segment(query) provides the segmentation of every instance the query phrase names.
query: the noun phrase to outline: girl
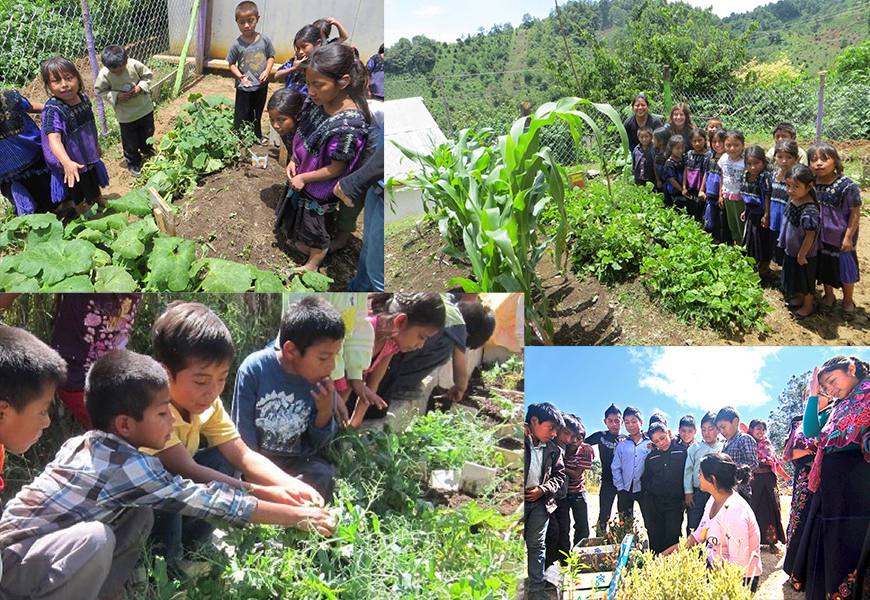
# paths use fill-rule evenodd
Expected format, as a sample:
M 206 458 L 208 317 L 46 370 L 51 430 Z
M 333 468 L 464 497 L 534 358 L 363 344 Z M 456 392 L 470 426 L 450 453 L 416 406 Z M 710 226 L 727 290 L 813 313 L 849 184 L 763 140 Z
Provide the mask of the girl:
M 701 224 L 704 219 L 704 205 L 700 195 L 703 188 L 703 180 L 710 153 L 707 150 L 707 136 L 705 130 L 700 128 L 696 128 L 692 130 L 690 141 L 692 148 L 686 155 L 686 165 L 683 179 L 687 192 L 687 199 L 689 203 L 690 214 Z
M 714 452 L 705 455 L 700 464 L 700 490 L 710 494 L 700 525 L 688 538 L 687 547 L 705 543 L 709 554 L 708 563 L 712 568 L 718 560 L 724 560 L 744 567 L 744 583 L 755 593 L 762 570 L 760 551 L 760 535 L 757 521 L 750 507 L 740 494 L 734 493 L 734 486 L 748 482 L 751 476 L 748 465 L 737 466 L 731 457 L 722 453 Z M 678 548 L 679 544 L 675 544 L 662 553 L 666 557 Z
M 667 128 L 661 127 L 653 130 L 653 143 L 655 150 L 655 155 L 654 159 L 655 165 L 655 180 L 656 190 L 664 194 L 664 206 L 672 206 L 673 204 L 665 184 L 666 180 L 665 173 L 665 165 L 669 156 L 667 149 L 668 142 L 670 138 L 670 132 Z
M 428 338 L 436 334 L 444 328 L 446 316 L 446 310 L 440 295 L 433 293 L 397 293 L 395 294 L 376 294 L 372 296 L 370 322 L 375 332 L 371 366 L 362 373 L 367 387 L 376 395 L 381 381 L 394 355 L 401 352 L 410 352 L 420 349 Z M 367 399 L 357 398 L 350 421 L 349 426 L 360 427 L 371 404 Z M 368 418 L 379 418 L 385 416 L 387 408 L 385 404 L 380 411 L 370 413 Z
M 688 140 L 694 127 L 688 105 L 683 102 L 678 102 L 673 105 L 666 125 L 664 126 L 670 129 L 672 135 L 679 135 L 683 136 L 684 140 Z
M 688 209 L 687 191 L 684 182 L 685 165 L 684 154 L 686 145 L 685 140 L 681 135 L 674 135 L 668 140 L 667 149 L 668 158 L 664 166 L 665 176 L 665 185 L 667 193 L 678 208 Z
M 287 166 L 287 174 L 291 190 L 289 207 L 285 220 L 289 243 L 308 257 L 302 269 L 316 271 L 325 256 L 330 244 L 329 230 L 339 201 L 333 191 L 337 180 L 357 167 L 364 148 L 371 116 L 364 96 L 366 81 L 364 66 L 354 58 L 352 50 L 340 44 L 331 44 L 316 50 L 308 60 L 306 75 L 310 97 L 303 105 L 301 122 L 292 143 L 293 155 Z
M 814 492 L 798 552 L 794 578 L 805 583 L 806 600 L 820 600 L 826 598 L 851 598 L 864 536 L 870 522 L 870 461 L 870 366 L 859 358 L 842 356 L 834 357 L 815 369 L 810 380 L 810 393 L 803 420 L 804 436 L 817 438 L 817 450 L 809 476 L 809 491 Z M 828 419 L 818 413 L 819 394 L 823 390 L 835 400 Z
M 295 89 L 305 96 L 309 94 L 304 70 L 307 60 L 317 48 L 321 47 L 323 41 L 320 30 L 312 25 L 307 25 L 298 31 L 294 39 L 294 46 L 296 50 L 296 56 L 283 64 L 275 74 L 276 81 L 285 76 L 285 88 Z
M 771 178 L 767 170 L 767 162 L 764 149 L 754 144 L 745 150 L 745 169 L 741 186 L 740 194 L 744 204 L 744 210 L 740 217 L 745 224 L 744 243 L 747 255 L 755 259 L 759 272 L 762 277 L 770 272 L 769 265 L 772 255 L 770 234 L 768 229 L 762 225 L 766 205 L 771 193 Z
M 852 180 L 843 175 L 843 164 L 835 148 L 829 144 L 824 143 L 812 147 L 808 153 L 809 164 L 816 176 L 815 190 L 820 206 L 822 227 L 820 233 L 821 244 L 817 280 L 824 285 L 824 295 L 820 305 L 823 311 L 830 312 L 835 302 L 833 287 L 843 287 L 843 298 L 841 312 L 843 318 L 849 320 L 855 317 L 855 305 L 853 300 L 854 284 L 860 279 L 855 248 L 857 243 L 861 201 L 859 188 Z
M 349 37 L 348 33 L 339 21 L 332 17 L 324 19 L 318 19 L 311 24 L 320 31 L 322 39 L 328 44 L 336 43 L 343 44 Z M 333 26 L 335 26 L 339 34 L 336 38 L 329 39 L 329 35 L 331 32 Z
M 288 152 L 292 152 L 292 141 L 301 119 L 302 109 L 305 99 L 302 93 L 291 87 L 278 90 L 271 97 L 268 102 L 267 107 L 271 125 L 280 136 Z
M 814 174 L 808 167 L 796 163 L 785 174 L 787 192 L 790 200 L 785 209 L 778 245 L 784 250 L 781 276 L 782 280 L 782 287 L 786 294 L 797 294 L 786 306 L 793 310 L 793 316 L 799 320 L 812 314 L 819 247 L 820 211 L 814 188 Z
M 719 160 L 719 165 L 722 175 L 719 206 L 724 209 L 728 227 L 731 233 L 730 244 L 742 243 L 744 235 L 744 221 L 740 218 L 744 208 L 740 191 L 745 166 L 744 153 L 745 139 L 743 133 L 738 130 L 730 130 L 725 133 L 724 148 L 725 153 Z
M 43 104 L 31 103 L 14 90 L 0 91 L 0 193 L 12 203 L 18 216 L 50 210 L 51 180 L 42 150 L 40 129 L 28 114 L 39 112 L 43 109 Z
M 41 66 L 41 75 L 46 91 L 52 96 L 44 105 L 42 113 L 42 148 L 46 163 L 51 171 L 51 199 L 54 204 L 61 204 L 57 211 L 64 216 L 74 211 L 77 215 L 87 212 L 95 201 L 101 206 L 106 206 L 100 188 L 109 184 L 108 174 L 102 160 L 97 135 L 97 130 L 89 98 L 81 92 L 84 85 L 81 75 L 73 63 L 65 58 L 58 56 L 49 59 Z
M 779 167 L 772 183 L 772 190 L 767 202 L 765 216 L 762 220 L 762 225 L 770 228 L 773 251 L 773 259 L 776 264 L 782 265 L 783 250 L 778 245 L 779 232 L 781 231 L 783 213 L 789 200 L 786 189 L 785 174 L 798 160 L 798 146 L 794 140 L 784 140 L 777 143 L 774 149 L 773 156 L 777 166 Z
M 750 504 L 756 516 L 761 534 L 762 541 L 770 546 L 771 552 L 775 552 L 776 542 L 786 542 L 785 534 L 782 528 L 781 517 L 780 500 L 776 485 L 778 475 L 791 482 L 774 453 L 772 445 L 766 435 L 767 431 L 767 425 L 763 420 L 755 419 L 749 423 L 749 432 L 757 441 L 757 447 L 759 467 L 753 474 L 751 484 L 752 492 Z
M 712 234 L 714 241 L 721 243 L 726 243 L 732 240 L 725 213 L 723 201 L 720 195 L 722 176 L 719 160 L 724 154 L 724 144 L 726 131 L 722 129 L 717 129 L 710 136 L 710 143 L 711 149 L 708 159 L 699 196 L 707 202 L 704 221 L 704 230 Z

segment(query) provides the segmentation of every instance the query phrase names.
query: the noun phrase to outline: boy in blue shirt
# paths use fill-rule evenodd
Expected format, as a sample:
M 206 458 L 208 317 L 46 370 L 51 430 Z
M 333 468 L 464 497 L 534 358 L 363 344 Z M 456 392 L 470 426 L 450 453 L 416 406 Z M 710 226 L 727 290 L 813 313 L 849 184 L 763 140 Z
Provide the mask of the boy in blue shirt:
M 616 447 L 611 467 L 613 483 L 617 491 L 617 509 L 625 521 L 633 518 L 633 503 L 637 502 L 646 521 L 645 512 L 644 494 L 641 483 L 641 478 L 644 471 L 644 462 L 651 449 L 650 439 L 642 432 L 642 414 L 639 409 L 629 406 L 623 411 L 623 421 L 629 438 L 619 443 Z
M 279 336 L 279 348 L 269 347 L 251 354 L 243 362 L 237 374 L 232 410 L 232 419 L 245 443 L 271 460 L 286 472 L 299 478 L 310 485 L 329 502 L 334 492 L 333 467 L 317 453 L 331 442 L 338 430 L 333 414 L 334 387 L 330 375 L 335 366 L 336 356 L 341 350 L 345 329 L 341 314 L 323 298 L 310 296 L 290 305 L 282 318 Z

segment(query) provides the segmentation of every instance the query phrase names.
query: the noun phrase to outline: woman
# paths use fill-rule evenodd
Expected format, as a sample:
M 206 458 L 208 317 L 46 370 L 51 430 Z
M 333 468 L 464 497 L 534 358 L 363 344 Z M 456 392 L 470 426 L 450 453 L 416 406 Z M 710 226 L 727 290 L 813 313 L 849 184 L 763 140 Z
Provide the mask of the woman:
M 624 121 L 624 126 L 628 135 L 629 145 L 629 151 L 633 150 L 638 143 L 637 132 L 640 127 L 647 126 L 654 130 L 663 126 L 661 119 L 657 116 L 649 113 L 649 104 L 648 100 L 644 94 L 638 94 L 634 99 L 632 105 L 633 115 Z
M 857 566 L 860 561 L 865 532 L 870 524 L 870 439 L 870 365 L 854 357 L 836 356 L 814 370 L 810 383 L 810 393 L 803 421 L 804 436 L 817 438 L 818 450 L 809 474 L 809 490 L 814 492 L 800 545 L 793 575 L 796 580 L 805 582 L 806 600 L 853 597 Z M 825 390 L 830 397 L 837 398 L 827 419 L 818 413 L 819 390 Z
M 671 135 L 682 135 L 686 143 L 688 149 L 690 146 L 689 142 L 691 138 L 691 133 L 694 128 L 689 108 L 687 104 L 683 102 L 678 102 L 673 105 L 669 115 L 668 121 L 665 127 L 671 130 Z

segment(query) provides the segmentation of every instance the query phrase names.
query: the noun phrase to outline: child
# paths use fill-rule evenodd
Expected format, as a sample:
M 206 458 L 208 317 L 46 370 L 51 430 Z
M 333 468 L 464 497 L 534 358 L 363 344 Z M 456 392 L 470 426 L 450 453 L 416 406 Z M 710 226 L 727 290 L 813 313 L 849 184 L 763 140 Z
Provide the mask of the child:
M 646 523 L 647 521 L 645 512 L 646 508 L 641 480 L 644 470 L 644 461 L 651 450 L 650 439 L 642 432 L 642 414 L 639 409 L 630 406 L 625 409 L 623 416 L 626 430 L 629 434 L 629 438 L 619 443 L 615 450 L 611 467 L 614 486 L 617 491 L 617 509 L 623 520 L 628 521 L 633 519 L 633 504 L 637 502 Z
M 724 207 L 724 202 L 721 195 L 722 172 L 718 162 L 724 154 L 724 143 L 726 135 L 726 131 L 722 129 L 716 129 L 710 136 L 710 143 L 711 149 L 704 175 L 702 188 L 699 192 L 699 199 L 705 199 L 707 204 L 705 212 L 704 225 L 704 230 L 712 234 L 714 241 L 721 243 L 727 243 L 732 240 Z
M 576 442 L 580 432 L 579 424 L 574 416 L 561 412 L 564 424 L 558 431 L 555 441 L 556 445 L 561 449 L 565 463 L 565 477 L 562 485 L 555 495 L 556 510 L 550 515 L 545 542 L 546 548 L 545 566 L 549 566 L 557 562 L 563 567 L 571 548 L 571 539 L 570 523 L 571 513 L 568 499 L 570 474 L 568 472 L 568 448 L 572 446 L 576 452 L 577 447 Z
M 311 485 L 329 503 L 334 493 L 333 468 L 318 452 L 331 442 L 338 430 L 333 415 L 333 384 L 330 378 L 345 335 L 345 325 L 341 315 L 324 298 L 306 297 L 288 307 L 282 319 L 279 338 L 280 348 L 267 347 L 248 356 L 238 369 L 232 407 L 232 419 L 247 446 L 267 457 L 288 473 Z
M 784 252 L 781 277 L 783 292 L 795 295 L 787 305 L 796 319 L 805 318 L 813 313 L 813 304 L 820 243 L 818 234 L 820 227 L 821 215 L 814 189 L 815 176 L 811 169 L 802 165 L 794 165 L 785 174 L 786 189 L 790 200 L 785 209 L 778 245 Z
M 444 329 L 446 314 L 444 304 L 439 294 L 429 293 L 397 293 L 395 294 L 376 294 L 371 301 L 371 315 L 369 319 L 375 333 L 371 366 L 362 372 L 367 386 L 375 395 L 394 354 L 417 350 L 423 347 L 426 340 Z M 349 425 L 353 427 L 360 427 L 371 406 L 369 398 L 357 397 Z M 381 411 L 370 411 L 368 418 L 380 418 L 386 415 L 387 404 L 378 407 Z
M 124 48 L 116 45 L 108 45 L 103 51 L 101 57 L 103 65 L 95 84 L 95 91 L 109 104 L 113 106 L 120 129 L 124 156 L 131 175 L 135 178 L 139 178 L 143 156 L 148 157 L 154 155 L 154 150 L 147 140 L 154 135 L 154 107 L 149 93 L 152 79 L 152 71 L 136 59 L 129 59 Z
M 610 516 L 614 500 L 617 496 L 617 490 L 615 486 L 611 468 L 615 450 L 618 444 L 627 438 L 620 434 L 621 420 L 621 411 L 612 403 L 605 411 L 604 420 L 607 430 L 597 432 L 589 436 L 585 441 L 591 446 L 598 445 L 598 453 L 602 471 L 601 476 L 601 486 L 599 492 L 599 515 L 596 524 L 597 534 L 602 536 Z
M 41 117 L 42 129 L 42 147 L 45 160 L 51 172 L 51 198 L 53 203 L 61 205 L 55 210 L 61 216 L 68 216 L 73 213 L 82 214 L 88 211 L 94 202 L 106 206 L 100 188 L 108 186 L 109 180 L 105 165 L 101 159 L 101 151 L 97 137 L 97 130 L 90 101 L 81 91 L 84 86 L 82 78 L 74 64 L 66 58 L 57 56 L 47 60 L 41 67 L 41 75 L 46 90 L 51 96 L 44 105 Z
M 751 485 L 752 491 L 751 506 L 758 522 L 761 534 L 761 541 L 770 546 L 771 553 L 776 551 L 776 542 L 786 542 L 781 520 L 780 498 L 777 488 L 777 473 L 790 483 L 790 479 L 783 469 L 774 453 L 770 440 L 766 437 L 767 429 L 766 423 L 762 420 L 754 419 L 749 423 L 749 432 L 757 441 L 759 466 L 752 478 Z
M 793 124 L 787 123 L 779 123 L 772 132 L 775 144 L 767 153 L 767 158 L 769 163 L 773 162 L 775 158 L 775 145 L 787 140 L 796 142 L 796 130 Z M 807 166 L 809 166 L 806 152 L 802 149 L 798 147 L 798 162 Z
M 684 415 L 680 420 L 679 425 L 678 436 L 674 436 L 673 443 L 682 447 L 687 450 L 695 443 L 695 435 L 697 430 L 695 420 L 692 415 Z
M 529 582 L 527 592 L 529 600 L 546 600 L 548 596 L 545 591 L 544 575 L 546 554 L 545 541 L 550 516 L 556 509 L 555 495 L 562 486 L 565 476 L 562 450 L 553 442 L 560 427 L 564 426 L 564 420 L 556 407 L 548 403 L 528 405 L 525 421 L 529 431 L 524 441 L 524 536 L 527 548 L 527 567 Z
M 302 120 L 293 142 L 293 155 L 287 166 L 287 174 L 293 194 L 290 199 L 291 206 L 285 218 L 289 243 L 308 258 L 301 269 L 317 271 L 330 245 L 330 229 L 339 200 L 333 190 L 339 177 L 354 170 L 361 159 L 371 118 L 364 94 L 365 84 L 365 70 L 347 46 L 332 44 L 315 51 L 310 58 L 306 74 L 310 98 L 303 106 Z
M 647 435 L 656 447 L 646 456 L 641 483 L 645 495 L 646 509 L 644 520 L 648 532 L 650 549 L 658 554 L 679 541 L 682 519 L 683 488 L 682 484 L 686 461 L 686 449 L 679 445 L 671 443 L 670 433 L 661 422 L 650 425 Z
M 385 89 L 384 84 L 384 66 L 385 62 L 384 49 L 384 44 L 382 43 L 379 48 L 378 53 L 372 56 L 366 64 L 366 68 L 369 73 L 369 89 L 371 97 L 376 100 L 383 102 Z
M 709 453 L 700 462 L 700 489 L 710 494 L 700 525 L 688 539 L 687 547 L 691 548 L 699 544 L 705 544 L 709 553 L 708 564 L 713 567 L 720 559 L 744 567 L 744 584 L 755 594 L 762 570 L 758 524 L 748 504 L 740 494 L 734 494 L 735 485 L 746 485 L 750 477 L 748 466 L 736 464 L 727 454 Z M 665 557 L 678 548 L 676 543 L 661 554 Z
M 779 235 L 782 228 L 782 217 L 789 199 L 786 189 L 785 174 L 798 160 L 798 146 L 793 140 L 784 140 L 778 143 L 774 151 L 774 156 L 778 169 L 771 185 L 771 193 L 767 202 L 766 215 L 762 220 L 762 225 L 770 228 L 773 252 L 773 260 L 777 265 L 782 265 L 783 250 L 778 246 Z
M 329 534 L 335 529 L 330 513 L 324 508 L 287 506 L 258 500 L 244 491 L 219 482 L 203 486 L 169 474 L 157 460 L 139 451 L 137 447 L 159 448 L 172 434 L 174 416 L 170 413 L 166 371 L 149 357 L 118 349 L 98 360 L 89 372 L 86 404 L 95 429 L 65 442 L 43 473 L 11 500 L 0 522 L 0 542 L 4 567 L 2 590 L 11 597 L 72 598 L 85 600 L 121 596 L 125 582 L 136 563 L 153 521 L 153 508 L 227 520 L 229 524 L 272 523 Z
M 305 66 L 312 53 L 323 44 L 320 30 L 312 25 L 307 25 L 298 31 L 294 39 L 294 46 L 296 50 L 296 56 L 283 64 L 275 74 L 276 81 L 285 76 L 285 88 L 294 89 L 304 96 L 308 96 L 308 89 L 305 74 Z
M 638 129 L 638 144 L 632 151 L 632 172 L 635 184 L 643 186 L 648 182 L 655 184 L 656 177 L 655 170 L 655 152 L 652 142 L 652 129 L 646 125 Z
M 741 131 L 731 130 L 726 132 L 723 146 L 725 153 L 719 160 L 718 164 L 722 174 L 720 193 L 720 207 L 724 207 L 728 228 L 731 234 L 730 244 L 742 243 L 744 236 L 744 222 L 741 218 L 744 206 L 740 191 L 745 167 L 744 152 L 745 139 Z
M 824 287 L 824 294 L 820 306 L 823 311 L 831 312 L 835 301 L 834 288 L 842 286 L 843 292 L 841 315 L 846 321 L 855 317 L 854 284 L 860 279 L 856 251 L 861 202 L 859 186 L 843 174 L 843 164 L 835 148 L 829 144 L 824 143 L 812 147 L 808 153 L 810 165 L 816 175 L 815 193 L 820 205 L 821 221 L 820 242 L 820 254 L 817 278 Z
M 247 489 L 258 499 L 297 505 L 307 502 L 322 506 L 324 501 L 318 492 L 303 482 L 289 475 L 267 458 L 251 449 L 244 441 L 226 411 L 220 398 L 234 356 L 234 346 L 228 329 L 215 313 L 202 304 L 191 302 L 177 302 L 169 305 L 153 324 L 151 336 L 154 356 L 165 368 L 169 376 L 170 410 L 175 420 L 170 440 L 155 450 L 145 450 L 157 457 L 171 473 L 200 483 L 221 482 L 235 488 Z M 154 535 L 169 563 L 174 563 L 181 558 L 184 545 L 191 548 L 201 545 L 210 537 L 211 529 L 204 523 L 186 523 L 186 530 L 196 532 L 182 541 L 183 522 L 179 515 L 161 511 L 155 518 Z M 244 482 L 228 474 L 236 471 L 241 472 Z M 200 450 L 201 435 L 205 438 L 208 448 Z
M 769 264 L 772 256 L 770 231 L 761 223 L 765 216 L 768 223 L 770 218 L 766 210 L 771 192 L 771 178 L 767 170 L 767 163 L 763 148 L 754 145 L 747 148 L 745 154 L 745 168 L 740 193 L 744 203 L 744 210 L 740 218 L 745 224 L 744 243 L 747 255 L 755 259 L 760 276 L 766 276 L 770 271 Z
M 236 89 L 235 101 L 234 128 L 238 130 L 244 122 L 252 124 L 255 138 L 264 144 L 268 141 L 262 137 L 261 118 L 268 90 L 268 80 L 274 61 L 275 49 L 270 39 L 255 30 L 260 18 L 257 5 L 250 1 L 244 1 L 237 5 L 235 12 L 235 20 L 242 34 L 231 45 L 226 59 L 229 64 L 230 70 L 236 79 L 235 85 Z
M 705 505 L 711 494 L 700 489 L 699 474 L 699 466 L 701 461 L 707 454 L 721 451 L 723 443 L 718 439 L 718 430 L 715 423 L 716 413 L 709 411 L 702 417 L 701 425 L 702 441 L 692 446 L 687 452 L 687 458 L 684 472 L 683 485 L 685 496 L 685 503 L 687 507 L 687 536 L 693 531 L 697 529 L 703 515 Z
M 11 202 L 19 216 L 50 211 L 51 180 L 42 150 L 40 129 L 28 114 L 42 112 L 43 104 L 30 102 L 13 89 L 0 92 L 0 193 Z
M 300 92 L 292 88 L 285 88 L 277 91 L 270 97 L 267 107 L 271 125 L 279 135 L 288 151 L 288 153 L 292 151 L 292 142 L 301 119 L 302 108 L 305 98 Z
M 696 128 L 692 130 L 690 139 L 691 147 L 685 158 L 685 169 L 683 177 L 689 213 L 700 223 L 704 222 L 705 205 L 700 195 L 703 188 L 705 170 L 710 154 L 707 150 L 707 138 L 705 130 L 700 128 Z
M 316 20 L 311 24 L 320 31 L 322 39 L 326 41 L 327 44 L 331 44 L 335 43 L 342 44 L 349 38 L 349 34 L 339 21 L 332 17 Z M 329 35 L 331 32 L 333 26 L 335 26 L 339 34 L 336 38 L 329 39 Z
M 676 207 L 684 209 L 688 211 L 689 207 L 687 196 L 687 190 L 684 182 L 685 166 L 684 154 L 686 145 L 685 140 L 682 135 L 673 135 L 668 142 L 667 147 L 668 158 L 664 168 L 665 185 L 667 193 Z
M 712 134 L 718 130 L 724 129 L 723 128 L 721 119 L 715 117 L 708 119 L 705 127 L 705 131 L 709 139 L 712 141 Z
M 673 205 L 672 201 L 666 187 L 665 166 L 669 156 L 667 148 L 670 137 L 670 130 L 664 127 L 660 127 L 653 131 L 653 143 L 655 151 L 655 173 L 656 191 L 660 192 L 664 194 L 664 206 L 669 207 Z
M 746 465 L 749 469 L 750 476 L 758 468 L 757 442 L 753 437 L 740 430 L 739 425 L 739 413 L 732 407 L 726 406 L 717 413 L 715 422 L 718 429 L 725 439 L 722 452 L 730 456 L 737 465 Z M 740 483 L 736 489 L 748 504 L 750 502 L 752 491 L 747 479 L 747 483 Z
M 594 453 L 591 445 L 584 443 L 585 433 L 585 428 L 579 418 L 574 415 L 577 425 L 575 438 L 567 446 L 565 458 L 565 470 L 568 477 L 568 492 L 567 499 L 574 521 L 574 528 L 573 545 L 576 546 L 582 539 L 590 537 L 590 532 L 586 496 L 584 471 L 592 470 L 592 460 Z

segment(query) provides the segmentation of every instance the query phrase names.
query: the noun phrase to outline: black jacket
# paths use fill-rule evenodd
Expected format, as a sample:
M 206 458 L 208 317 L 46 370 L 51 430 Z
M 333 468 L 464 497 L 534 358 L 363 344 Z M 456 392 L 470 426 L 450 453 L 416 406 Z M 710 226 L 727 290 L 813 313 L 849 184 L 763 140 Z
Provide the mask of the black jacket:
M 642 489 L 663 502 L 681 502 L 684 497 L 683 482 L 685 465 L 687 457 L 686 449 L 672 442 L 667 451 L 662 452 L 655 447 L 645 459 L 644 473 L 641 478 Z
M 549 513 L 556 510 L 555 495 L 561 488 L 566 477 L 564 466 L 563 451 L 551 440 L 546 445 L 543 452 L 542 469 L 542 481 L 539 487 L 544 491 L 544 495 L 539 501 L 544 502 Z M 526 436 L 524 452 L 524 475 L 523 479 L 524 489 L 528 474 L 532 441 L 531 436 Z

